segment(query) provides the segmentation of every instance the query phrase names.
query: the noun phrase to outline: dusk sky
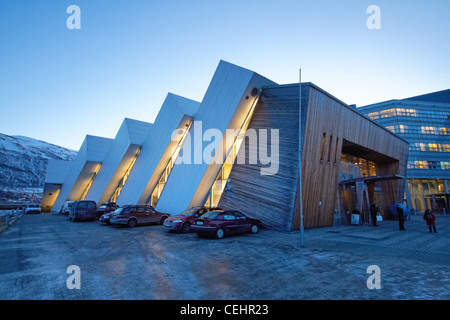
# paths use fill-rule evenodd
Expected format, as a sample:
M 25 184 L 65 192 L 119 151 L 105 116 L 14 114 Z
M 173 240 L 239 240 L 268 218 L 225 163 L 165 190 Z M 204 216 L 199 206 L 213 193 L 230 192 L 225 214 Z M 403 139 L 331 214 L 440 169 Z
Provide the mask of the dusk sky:
M 80 147 L 86 134 L 114 138 L 125 117 L 149 122 L 153 122 L 168 92 L 201 101 L 216 68 L 221 59 L 254 71 L 280 84 L 299 82 L 297 70 L 302 69 L 302 82 L 312 82 L 347 104 L 365 105 L 386 100 L 397 99 L 450 88 L 450 0 L 413 1 L 393 0 L 287 1 L 245 0 L 209 1 L 89 0 L 0 0 L 0 134 L 23 135 L 76 150 Z M 65 12 L 70 5 L 77 5 L 81 10 L 81 29 L 70 30 L 65 23 L 71 15 Z M 365 12 L 370 5 L 378 5 L 381 13 L 381 29 L 370 30 L 365 23 L 371 15 Z

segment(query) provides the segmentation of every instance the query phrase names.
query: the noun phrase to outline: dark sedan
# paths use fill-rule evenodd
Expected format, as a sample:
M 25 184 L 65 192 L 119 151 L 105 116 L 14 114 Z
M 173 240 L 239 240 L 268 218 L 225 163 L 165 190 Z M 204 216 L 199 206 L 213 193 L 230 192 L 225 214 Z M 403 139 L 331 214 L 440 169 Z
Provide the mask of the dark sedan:
M 98 207 L 96 212 L 97 216 L 98 217 L 103 215 L 114 211 L 120 207 L 114 202 L 106 202 L 104 203 L 103 203 Z
M 115 211 L 111 214 L 109 222 L 113 225 L 125 225 L 132 228 L 137 225 L 146 224 L 163 224 L 164 222 L 170 215 L 165 213 L 161 213 L 155 210 L 152 206 L 148 205 L 128 205 L 120 208 Z
M 220 208 L 196 207 L 192 207 L 175 216 L 172 216 L 165 220 L 164 227 L 170 231 L 176 231 L 185 233 L 189 233 L 191 230 L 191 226 L 194 220 L 195 219 L 210 211 L 221 210 Z
M 238 211 L 211 211 L 194 220 L 194 224 L 191 226 L 191 230 L 201 236 L 214 236 L 220 239 L 227 235 L 243 233 L 249 232 L 254 234 L 258 232 L 261 224 L 259 220 L 248 217 Z

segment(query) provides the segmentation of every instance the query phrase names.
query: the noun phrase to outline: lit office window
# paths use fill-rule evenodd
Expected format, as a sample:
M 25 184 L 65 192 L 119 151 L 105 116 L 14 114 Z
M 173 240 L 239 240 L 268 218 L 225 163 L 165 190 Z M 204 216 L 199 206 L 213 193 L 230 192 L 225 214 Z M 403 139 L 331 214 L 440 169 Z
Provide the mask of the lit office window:
M 441 135 L 448 135 L 450 131 L 450 129 L 445 127 L 436 128 L 438 129 L 438 134 Z
M 442 170 L 450 170 L 450 162 L 448 161 L 441 161 L 440 164 Z
M 428 145 L 429 151 L 439 151 L 440 148 L 438 147 L 441 146 L 435 143 L 429 143 Z
M 417 169 L 429 169 L 428 162 L 426 161 L 414 161 L 414 168 Z
M 373 120 L 379 119 L 380 118 L 380 114 L 377 110 L 377 112 L 373 112 L 368 114 L 368 117 Z
M 428 126 L 422 126 L 421 129 L 421 133 L 426 134 L 435 134 L 436 132 L 436 127 Z

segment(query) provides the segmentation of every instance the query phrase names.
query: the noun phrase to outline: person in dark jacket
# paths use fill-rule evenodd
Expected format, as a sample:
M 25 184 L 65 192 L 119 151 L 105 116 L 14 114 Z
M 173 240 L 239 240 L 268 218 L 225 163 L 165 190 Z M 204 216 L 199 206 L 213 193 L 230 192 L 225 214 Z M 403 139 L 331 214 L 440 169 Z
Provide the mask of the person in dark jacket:
M 436 233 L 437 233 L 436 228 L 436 223 L 435 225 L 436 216 L 430 211 L 432 210 L 427 209 L 424 214 L 423 217 L 423 218 L 426 222 L 429 229 L 429 232 L 432 233 L 432 227 L 434 231 Z
M 375 204 L 373 202 L 369 210 L 373 226 L 378 226 L 377 223 L 377 216 L 378 210 Z
M 401 205 L 397 205 L 396 209 L 399 222 L 399 230 L 401 231 L 405 231 L 404 224 L 404 214 L 403 209 L 399 206 Z

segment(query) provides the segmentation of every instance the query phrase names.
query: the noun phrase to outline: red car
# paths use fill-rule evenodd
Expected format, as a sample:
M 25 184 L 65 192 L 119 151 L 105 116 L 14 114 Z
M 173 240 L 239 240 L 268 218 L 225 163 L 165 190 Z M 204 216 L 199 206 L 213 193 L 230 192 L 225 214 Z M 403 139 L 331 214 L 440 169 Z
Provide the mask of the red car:
M 194 224 L 191 226 L 191 230 L 201 236 L 210 235 L 220 239 L 227 235 L 243 233 L 249 232 L 254 234 L 258 232 L 261 224 L 260 220 L 254 219 L 246 216 L 242 213 L 238 211 L 211 211 L 194 220 Z
M 189 233 L 191 230 L 191 226 L 195 218 L 198 218 L 204 214 L 210 211 L 217 210 L 222 210 L 219 208 L 197 207 L 192 207 L 182 212 L 181 214 L 167 218 L 164 222 L 164 227 L 171 231 L 176 231 L 185 233 Z

